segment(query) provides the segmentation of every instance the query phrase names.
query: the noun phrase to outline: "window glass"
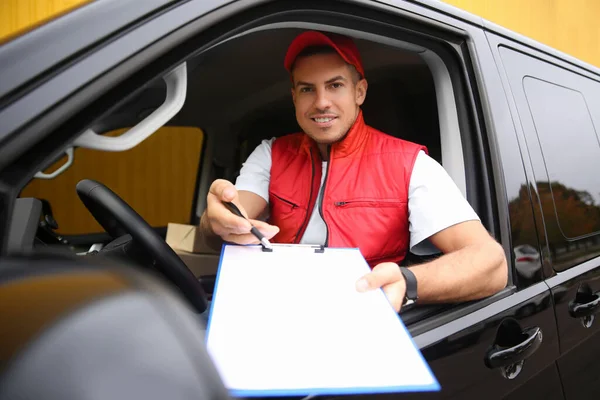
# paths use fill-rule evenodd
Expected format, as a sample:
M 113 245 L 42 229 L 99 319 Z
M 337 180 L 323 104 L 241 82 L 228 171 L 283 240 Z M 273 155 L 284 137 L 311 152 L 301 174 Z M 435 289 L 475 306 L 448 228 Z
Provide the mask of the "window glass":
M 190 219 L 204 134 L 199 128 L 187 127 L 163 127 L 133 149 L 122 152 L 108 152 L 79 148 L 75 149 L 73 165 L 59 176 L 51 180 L 33 179 L 22 192 L 20 197 L 33 197 L 46 200 L 50 203 L 54 217 L 59 225 L 57 232 L 63 235 L 71 235 L 103 232 L 102 228 L 93 218 L 81 202 L 75 190 L 77 182 L 83 179 L 91 179 L 101 182 L 121 197 L 151 225 L 155 227 L 164 227 L 170 222 L 188 223 Z M 49 173 L 61 166 L 66 160 L 62 159 L 45 171 Z M 112 136 L 118 136 L 127 130 L 121 129 L 106 134 Z
M 526 96 L 542 151 L 547 174 L 548 182 L 537 182 L 543 209 L 554 209 L 560 232 L 549 232 L 550 236 L 560 233 L 565 239 L 574 239 L 600 231 L 600 180 L 597 173 L 600 169 L 600 144 L 585 100 L 581 92 L 534 78 L 525 76 L 523 83 Z
M 600 144 L 597 130 L 600 125 L 600 82 L 588 76 L 501 45 L 499 49 L 517 107 L 526 145 L 527 155 L 533 169 L 531 177 L 533 209 L 535 224 L 517 220 L 522 229 L 518 244 L 535 244 L 531 239 L 543 234 L 548 244 L 541 249 L 551 261 L 554 271 L 562 271 L 600 255 L 600 179 L 596 176 L 600 162 Z M 525 207 L 517 213 L 527 218 L 528 212 Z M 522 186 L 522 194 L 527 195 L 528 187 Z

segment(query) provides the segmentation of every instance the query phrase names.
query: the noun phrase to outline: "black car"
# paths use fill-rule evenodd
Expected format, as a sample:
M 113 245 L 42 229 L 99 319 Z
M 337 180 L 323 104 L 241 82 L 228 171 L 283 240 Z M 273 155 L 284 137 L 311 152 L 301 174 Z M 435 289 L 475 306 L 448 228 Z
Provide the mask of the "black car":
M 212 292 L 219 255 L 212 253 L 185 254 L 173 251 L 165 242 L 167 222 L 197 224 L 205 205 L 207 187 L 215 178 L 234 179 L 247 155 L 261 140 L 297 130 L 283 58 L 287 44 L 300 31 L 313 28 L 353 36 L 361 52 L 369 82 L 369 95 L 363 109 L 366 122 L 384 132 L 425 145 L 450 174 L 491 233 L 504 247 L 509 264 L 508 286 L 492 297 L 468 303 L 421 305 L 400 314 L 442 387 L 438 393 L 366 396 L 378 398 L 537 399 L 591 399 L 600 397 L 600 323 L 594 321 L 600 306 L 600 131 L 600 70 L 533 41 L 437 1 L 352 0 L 338 1 L 196 0 L 94 1 L 0 46 L 0 375 L 0 398 L 59 398 L 227 398 L 228 394 L 206 352 L 203 331 L 196 314 L 204 312 Z M 406 263 L 423 261 L 413 254 Z

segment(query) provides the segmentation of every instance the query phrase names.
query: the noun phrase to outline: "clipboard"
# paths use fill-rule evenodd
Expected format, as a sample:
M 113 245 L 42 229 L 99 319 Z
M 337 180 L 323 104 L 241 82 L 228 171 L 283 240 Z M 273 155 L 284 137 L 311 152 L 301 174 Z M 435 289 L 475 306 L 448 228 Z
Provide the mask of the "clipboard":
M 324 253 L 326 247 L 322 245 L 300 244 L 291 244 L 271 243 L 272 249 L 267 248 L 261 245 L 262 252 L 272 252 L 283 249 L 294 249 L 299 250 L 312 251 L 315 253 Z
M 206 343 L 209 353 L 232 396 L 241 397 L 300 396 L 415 392 L 440 390 L 439 384 L 404 325 L 381 289 L 359 294 L 355 289 L 355 281 L 371 269 L 358 249 L 302 245 L 273 244 L 273 251 L 264 251 L 261 245 L 223 245 L 207 327 Z

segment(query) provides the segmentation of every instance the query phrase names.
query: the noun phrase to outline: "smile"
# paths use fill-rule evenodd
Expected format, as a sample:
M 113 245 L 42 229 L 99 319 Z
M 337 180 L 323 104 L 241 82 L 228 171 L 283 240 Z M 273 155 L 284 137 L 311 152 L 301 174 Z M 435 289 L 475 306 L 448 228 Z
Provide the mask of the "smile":
M 315 118 L 313 118 L 311 119 L 318 123 L 327 123 L 334 120 L 337 117 L 319 117 Z

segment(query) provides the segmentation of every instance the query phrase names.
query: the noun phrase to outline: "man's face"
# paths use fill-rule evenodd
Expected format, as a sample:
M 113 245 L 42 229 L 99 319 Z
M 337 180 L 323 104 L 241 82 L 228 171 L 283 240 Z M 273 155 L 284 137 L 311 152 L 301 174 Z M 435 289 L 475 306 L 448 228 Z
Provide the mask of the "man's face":
M 337 53 L 332 54 L 320 54 L 300 58 L 296 61 L 292 76 L 294 84 L 292 95 L 295 107 L 297 121 L 304 132 L 319 144 L 329 144 L 341 140 L 353 124 L 366 97 L 367 83 L 364 79 L 354 83 L 352 70 Z

